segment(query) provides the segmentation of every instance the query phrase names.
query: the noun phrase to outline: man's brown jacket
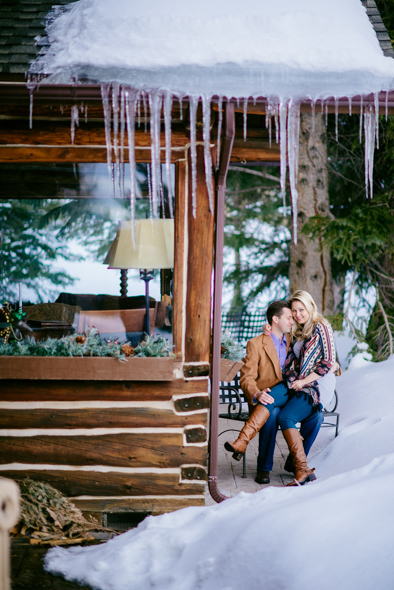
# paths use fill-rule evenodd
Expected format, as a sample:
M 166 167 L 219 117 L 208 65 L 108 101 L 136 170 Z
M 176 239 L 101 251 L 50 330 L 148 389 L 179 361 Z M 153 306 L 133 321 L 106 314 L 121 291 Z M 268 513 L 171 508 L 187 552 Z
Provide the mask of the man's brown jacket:
M 263 334 L 248 341 L 246 349 L 246 355 L 243 366 L 240 373 L 240 385 L 250 406 L 253 405 L 253 398 L 255 394 L 266 388 L 271 388 L 282 381 L 282 373 L 278 356 L 271 336 L 267 336 Z

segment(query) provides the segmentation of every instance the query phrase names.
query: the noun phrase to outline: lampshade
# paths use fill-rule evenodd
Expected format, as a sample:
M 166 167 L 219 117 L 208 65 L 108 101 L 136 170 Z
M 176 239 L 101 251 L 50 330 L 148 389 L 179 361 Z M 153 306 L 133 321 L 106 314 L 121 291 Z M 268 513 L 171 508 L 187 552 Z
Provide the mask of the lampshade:
M 173 219 L 147 219 L 145 220 L 135 220 L 135 245 L 133 245 L 132 234 L 132 221 L 118 221 L 118 227 L 117 234 L 103 262 L 108 264 L 108 268 L 119 269 L 127 269 L 131 268 L 142 269 L 156 269 L 173 268 L 174 264 L 174 223 Z

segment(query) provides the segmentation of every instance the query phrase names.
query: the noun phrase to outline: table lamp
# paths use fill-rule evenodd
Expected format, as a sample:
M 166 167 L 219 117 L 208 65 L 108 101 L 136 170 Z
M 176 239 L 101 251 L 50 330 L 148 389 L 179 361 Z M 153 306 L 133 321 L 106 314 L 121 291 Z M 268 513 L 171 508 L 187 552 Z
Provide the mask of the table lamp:
M 104 261 L 110 269 L 121 269 L 121 296 L 127 296 L 127 269 L 140 269 L 140 277 L 145 283 L 146 325 L 146 334 L 150 334 L 149 315 L 149 282 L 153 277 L 153 269 L 160 269 L 173 268 L 174 264 L 174 219 L 144 219 L 135 221 L 135 241 L 133 245 L 132 232 L 132 221 L 119 221 L 116 237 L 112 243 Z

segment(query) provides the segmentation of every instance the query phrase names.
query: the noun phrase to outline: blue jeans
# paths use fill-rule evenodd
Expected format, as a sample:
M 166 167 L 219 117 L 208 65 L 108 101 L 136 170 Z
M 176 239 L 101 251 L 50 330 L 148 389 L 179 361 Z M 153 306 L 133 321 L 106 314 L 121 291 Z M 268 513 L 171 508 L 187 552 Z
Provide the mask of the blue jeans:
M 292 399 L 285 407 L 271 404 L 266 407 L 270 408 L 270 415 L 266 423 L 259 433 L 259 453 L 257 461 L 257 469 L 261 471 L 271 471 L 273 466 L 273 458 L 274 454 L 276 437 L 278 428 L 278 417 L 280 413 L 286 419 L 287 410 L 291 408 Z M 318 412 L 311 414 L 311 407 L 308 403 L 308 414 L 305 418 L 296 421 L 301 421 L 300 433 L 303 438 L 303 443 L 306 456 L 317 436 L 324 418 L 323 412 Z M 274 391 L 276 387 L 272 388 L 271 396 Z M 283 425 L 287 424 L 282 420 Z M 290 408 L 286 408 L 289 404 Z M 289 427 L 296 427 L 294 426 L 286 426 Z

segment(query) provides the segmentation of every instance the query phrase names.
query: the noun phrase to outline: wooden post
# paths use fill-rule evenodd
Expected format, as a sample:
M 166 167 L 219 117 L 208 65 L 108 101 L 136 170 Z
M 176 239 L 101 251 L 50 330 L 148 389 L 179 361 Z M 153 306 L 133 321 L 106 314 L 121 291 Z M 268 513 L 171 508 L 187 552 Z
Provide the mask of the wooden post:
M 174 223 L 175 227 L 174 262 L 173 295 L 173 333 L 174 353 L 177 359 L 184 360 L 184 343 L 185 309 L 185 291 L 184 287 L 185 275 L 185 227 L 186 221 L 185 217 L 187 193 L 187 164 L 186 160 L 181 160 L 176 163 L 175 173 L 175 204 Z
M 188 176 L 187 231 L 188 240 L 187 261 L 187 270 L 185 356 L 185 361 L 202 362 L 210 362 L 211 314 L 211 282 L 213 258 L 213 245 L 214 211 L 209 211 L 209 202 L 205 179 L 204 152 L 203 146 L 197 145 L 197 193 L 196 198 L 197 204 L 195 217 L 193 216 L 192 199 L 191 173 Z M 190 151 L 189 150 L 188 167 L 191 172 Z

